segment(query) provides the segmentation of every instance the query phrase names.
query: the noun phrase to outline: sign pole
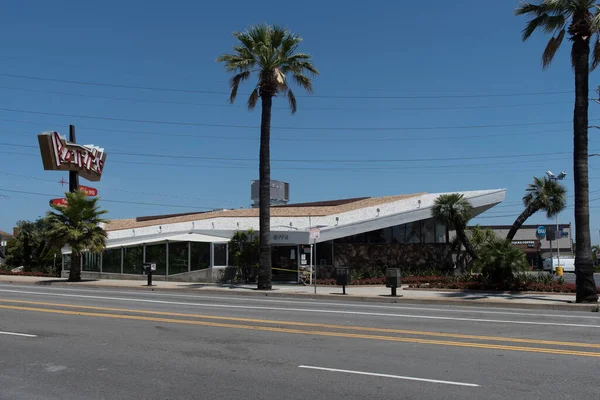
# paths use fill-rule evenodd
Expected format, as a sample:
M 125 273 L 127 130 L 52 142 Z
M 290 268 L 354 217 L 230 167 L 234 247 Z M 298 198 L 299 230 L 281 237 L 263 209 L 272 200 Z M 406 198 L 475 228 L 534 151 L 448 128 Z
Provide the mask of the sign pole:
M 78 173 L 77 171 L 69 171 L 69 192 L 73 193 L 79 190 L 79 186 Z M 69 125 L 69 141 L 72 143 L 76 143 L 75 126 L 73 125 Z
M 314 292 L 316 295 L 317 291 L 317 256 L 316 237 L 314 240 L 314 275 L 315 273 L 314 280 Z

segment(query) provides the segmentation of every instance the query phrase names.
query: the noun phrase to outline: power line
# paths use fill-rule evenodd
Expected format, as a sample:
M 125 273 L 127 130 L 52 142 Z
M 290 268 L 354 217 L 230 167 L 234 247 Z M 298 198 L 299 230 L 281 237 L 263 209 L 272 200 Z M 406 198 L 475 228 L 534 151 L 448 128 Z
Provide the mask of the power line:
M 109 188 L 102 190 L 135 194 L 166 197 L 189 200 L 199 200 L 203 201 L 208 200 L 218 200 L 213 198 L 202 198 L 186 196 L 182 196 L 163 193 L 144 192 L 127 190 L 121 189 L 113 189 Z M 51 183 L 60 183 L 55 180 L 47 179 L 36 177 L 0 171 L 0 174 L 28 179 Z M 232 201 L 224 201 L 227 203 L 235 203 Z
M 562 129 L 548 130 L 532 132 L 507 133 L 480 135 L 442 136 L 433 136 L 410 138 L 386 137 L 350 138 L 344 136 L 343 141 L 417 141 L 440 140 L 463 139 L 481 139 L 493 137 L 502 137 L 532 135 L 565 132 L 563 128 Z M 233 136 L 211 135 L 182 134 L 178 133 L 156 132 L 120 129 L 113 129 L 89 127 L 84 125 L 79 129 L 88 130 L 92 130 L 105 132 L 126 133 L 174 137 L 185 137 L 202 139 L 235 140 L 250 140 L 255 141 L 260 139 L 255 136 Z M 290 138 L 272 137 L 271 140 L 276 141 L 308 141 L 339 142 L 339 138 L 308 137 L 304 136 Z M 37 125 L 49 127 L 47 126 L 51 124 L 35 122 L 0 118 L 0 121 Z
M 317 111 L 346 111 L 350 112 L 357 111 L 371 112 L 392 111 L 421 111 L 464 110 L 507 108 L 551 105 L 573 103 L 570 99 L 569 101 L 534 103 L 491 105 L 465 106 L 441 107 L 398 107 L 376 108 L 328 107 L 310 107 L 302 106 L 300 110 Z M 99 96 L 56 91 L 52 91 L 4 86 L 0 86 L 0 89 L 38 93 L 53 94 L 63 96 L 70 96 L 84 98 L 148 103 L 157 104 L 187 105 L 203 107 L 234 108 L 247 108 L 247 106 L 226 103 L 220 104 L 213 104 L 181 101 L 157 100 L 127 97 L 107 96 Z M 274 106 L 275 109 L 288 109 L 288 107 Z
M 101 201 L 106 202 L 137 205 L 156 206 L 166 207 L 181 208 L 195 209 L 212 210 L 216 207 L 208 207 L 188 206 L 168 204 L 155 203 L 139 202 L 123 201 L 119 200 L 113 200 L 101 198 Z M 60 195 L 43 193 L 4 189 L 0 188 L 0 191 L 10 193 L 26 194 L 31 195 L 35 195 L 47 197 L 59 197 L 64 196 L 64 194 Z
M 364 159 L 360 160 L 352 159 L 329 160 L 293 159 L 271 159 L 272 162 L 301 163 L 306 163 L 310 162 L 336 164 L 340 163 L 355 164 L 370 163 L 393 162 L 429 162 L 470 160 L 493 159 L 504 159 L 517 158 L 573 154 L 570 152 L 550 152 L 546 153 L 535 153 L 525 154 L 503 155 L 476 156 L 466 157 L 430 158 L 398 159 Z M 249 161 L 256 162 L 256 158 L 228 157 L 194 156 L 189 155 L 173 154 L 131 153 L 133 152 L 111 152 L 115 155 L 121 155 L 142 157 L 161 158 L 193 159 L 219 161 Z M 7 143 L 0 143 L 0 145 L 13 147 L 38 148 L 36 145 L 27 145 Z M 477 164 L 463 166 L 478 166 Z M 417 168 L 423 168 L 422 165 Z
M 294 130 L 305 131 L 309 130 L 332 131 L 373 131 L 428 130 L 470 129 L 496 128 L 528 126 L 554 125 L 561 124 L 572 123 L 572 121 L 554 121 L 552 122 L 540 122 L 509 124 L 452 126 L 416 127 L 304 127 L 282 126 L 272 126 L 271 129 L 282 130 Z M 186 122 L 136 119 L 130 119 L 111 117 L 104 117 L 84 115 L 45 112 L 4 108 L 0 108 L 0 111 L 19 113 L 42 115 L 59 116 L 63 117 L 126 122 L 170 125 L 187 126 L 196 126 L 218 128 L 253 129 L 259 129 L 261 126 L 253 125 L 213 124 Z M 595 121 L 599 119 L 592 119 L 589 121 Z
M 104 83 L 89 81 L 83 81 L 49 78 L 35 76 L 0 73 L 0 76 L 23 79 L 83 85 L 105 87 L 133 89 L 166 92 L 191 93 L 196 94 L 229 95 L 229 92 L 207 90 L 187 89 L 147 86 Z M 332 99 L 440 99 L 463 98 L 509 97 L 536 96 L 545 95 L 570 94 L 574 92 L 570 91 L 535 92 L 523 93 L 482 94 L 427 96 L 363 96 L 317 95 L 297 95 L 296 97 Z M 240 95 L 249 95 L 249 93 L 240 93 Z

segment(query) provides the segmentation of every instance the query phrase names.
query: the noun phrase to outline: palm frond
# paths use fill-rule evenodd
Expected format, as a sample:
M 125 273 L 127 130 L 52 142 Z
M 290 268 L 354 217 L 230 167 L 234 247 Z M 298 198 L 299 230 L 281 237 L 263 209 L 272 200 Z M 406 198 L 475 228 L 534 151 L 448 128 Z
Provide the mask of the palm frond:
M 289 34 L 289 33 L 285 28 L 275 25 L 270 28 L 270 47 L 274 48 L 278 48 L 281 46 L 285 39 Z
M 287 92 L 288 102 L 291 112 L 292 115 L 296 113 L 297 109 L 297 104 L 296 99 L 292 91 L 288 88 Z
M 520 4 L 520 5 L 514 12 L 516 16 L 528 14 L 540 15 L 546 12 L 542 5 L 537 5 L 525 2 L 524 2 Z
M 249 110 L 253 110 L 255 108 L 259 98 L 259 91 L 257 86 L 252 92 L 248 100 L 248 108 Z
M 234 32 L 234 36 L 238 42 L 233 48 L 234 52 L 230 54 L 225 54 L 217 58 L 217 62 L 223 62 L 226 70 L 235 73 L 230 82 L 231 92 L 229 101 L 233 103 L 238 93 L 239 84 L 249 78 L 251 73 L 257 72 L 258 82 L 248 100 L 249 109 L 255 108 L 259 97 L 266 96 L 287 95 L 292 113 L 296 113 L 297 107 L 295 95 L 289 92 L 289 79 L 293 81 L 311 94 L 313 90 L 311 77 L 320 74 L 311 61 L 311 56 L 304 53 L 296 53 L 296 49 L 301 42 L 302 38 L 282 27 L 262 24 L 253 26 L 243 32 Z
M 590 65 L 590 70 L 593 71 L 600 63 L 600 38 L 597 33 L 596 36 L 596 41 L 595 41 L 593 50 L 591 56 L 592 59 Z
M 250 77 L 251 74 L 250 71 L 245 71 L 233 76 L 230 80 L 230 84 L 231 92 L 229 100 L 230 103 L 233 104 L 237 95 L 239 84 Z
M 562 29 L 556 37 L 551 37 L 543 53 L 542 58 L 542 65 L 543 69 L 547 68 L 551 63 L 564 38 L 565 34 L 565 29 Z
M 526 41 L 538 28 L 543 28 L 550 15 L 544 13 L 528 21 L 525 27 L 522 32 L 522 41 Z
M 295 82 L 300 86 L 306 90 L 309 94 L 313 94 L 312 80 L 308 77 L 305 75 L 301 74 L 297 74 L 293 73 L 292 76 Z

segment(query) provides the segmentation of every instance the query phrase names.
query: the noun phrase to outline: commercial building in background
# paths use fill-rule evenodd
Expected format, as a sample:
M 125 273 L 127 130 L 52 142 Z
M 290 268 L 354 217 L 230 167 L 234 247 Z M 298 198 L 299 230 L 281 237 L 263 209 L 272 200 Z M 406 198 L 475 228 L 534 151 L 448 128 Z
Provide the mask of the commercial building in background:
M 297 281 L 300 269 L 310 264 L 310 244 L 316 242 L 316 263 L 318 267 L 318 277 L 323 277 L 337 266 L 359 266 L 365 268 L 395 267 L 428 268 L 452 265 L 447 227 L 431 218 L 431 208 L 440 194 L 419 193 L 375 198 L 368 197 L 307 203 L 271 206 L 271 235 L 273 275 L 274 281 Z M 108 234 L 107 249 L 101 254 L 85 254 L 82 258 L 82 277 L 87 278 L 103 278 L 142 279 L 142 267 L 144 263 L 156 263 L 155 279 L 160 280 L 211 282 L 219 280 L 229 263 L 228 243 L 235 231 L 259 230 L 259 210 L 254 208 L 143 217 L 110 221 L 105 227 Z M 503 189 L 461 192 L 473 205 L 476 216 L 504 201 L 506 193 Z M 70 250 L 63 248 L 63 274 L 70 268 Z M 311 239 L 310 229 L 318 232 L 318 239 Z
M 14 237 L 10 234 L 6 232 L 0 230 L 0 264 L 1 266 L 4 262 L 5 257 L 6 259 L 6 250 L 8 241 Z
M 550 222 L 550 224 L 530 225 L 523 225 L 517 232 L 511 243 L 524 251 L 527 257 L 529 265 L 533 268 L 542 268 L 542 263 L 544 259 L 557 256 L 557 247 L 561 257 L 568 258 L 574 257 L 572 233 L 572 229 L 571 224 L 559 224 L 559 235 L 553 236 L 557 226 Z M 512 225 L 491 225 L 481 227 L 490 229 L 500 238 L 506 237 Z

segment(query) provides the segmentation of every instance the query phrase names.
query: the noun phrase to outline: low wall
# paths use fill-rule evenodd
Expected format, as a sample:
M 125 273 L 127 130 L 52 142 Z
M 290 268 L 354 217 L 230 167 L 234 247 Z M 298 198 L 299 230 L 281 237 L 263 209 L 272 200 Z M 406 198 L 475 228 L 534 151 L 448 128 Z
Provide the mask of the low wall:
M 406 269 L 451 269 L 453 266 L 450 246 L 446 244 L 334 244 L 334 265 L 330 268 L 344 266 L 371 274 L 380 271 L 384 275 L 386 267 Z
M 167 276 L 163 275 L 153 275 L 152 278 L 155 281 L 192 282 L 201 282 L 208 283 L 217 282 L 221 275 L 221 271 L 225 269 L 223 268 L 216 267 L 212 269 L 205 269 Z M 107 273 L 85 271 L 81 271 L 81 275 L 82 279 L 103 279 L 138 280 L 143 281 L 147 280 L 147 276 L 142 274 L 129 274 Z M 61 277 L 66 279 L 69 275 L 69 271 L 67 270 L 61 272 Z

